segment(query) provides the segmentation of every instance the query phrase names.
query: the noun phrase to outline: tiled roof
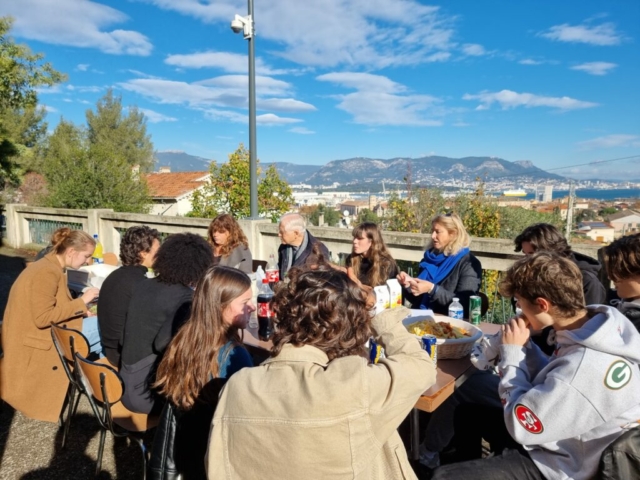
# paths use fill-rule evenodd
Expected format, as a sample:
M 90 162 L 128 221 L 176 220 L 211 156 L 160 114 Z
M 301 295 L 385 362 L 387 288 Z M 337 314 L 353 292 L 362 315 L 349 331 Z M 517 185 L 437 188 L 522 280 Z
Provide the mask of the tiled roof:
M 145 176 L 149 190 L 151 198 L 178 198 L 195 190 L 204 184 L 210 172 L 202 171 L 196 172 L 155 173 L 148 174 Z
M 632 216 L 635 216 L 640 215 L 634 211 L 629 209 L 626 209 L 619 212 L 613 214 L 607 215 L 607 219 L 610 221 L 614 220 L 618 220 L 624 218 Z

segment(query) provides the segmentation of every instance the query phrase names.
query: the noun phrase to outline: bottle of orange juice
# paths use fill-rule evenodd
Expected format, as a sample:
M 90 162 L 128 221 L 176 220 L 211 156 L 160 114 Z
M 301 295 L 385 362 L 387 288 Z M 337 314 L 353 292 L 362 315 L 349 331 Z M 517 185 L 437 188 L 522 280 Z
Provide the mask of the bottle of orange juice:
M 103 254 L 103 247 L 100 241 L 99 242 L 98 234 L 94 234 L 93 237 L 96 243 L 96 245 L 94 251 L 92 255 L 93 263 L 96 264 L 102 264 L 104 263 Z

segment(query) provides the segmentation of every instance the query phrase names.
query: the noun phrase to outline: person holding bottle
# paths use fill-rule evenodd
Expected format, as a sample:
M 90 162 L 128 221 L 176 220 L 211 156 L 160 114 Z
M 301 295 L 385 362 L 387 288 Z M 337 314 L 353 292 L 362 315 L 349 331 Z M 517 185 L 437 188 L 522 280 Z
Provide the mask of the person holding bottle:
M 358 285 L 367 289 L 386 284 L 387 280 L 394 278 L 398 275 L 398 269 L 395 261 L 388 251 L 378 225 L 372 222 L 364 222 L 354 228 L 352 233 L 353 239 L 352 253 L 347 257 L 345 265 L 347 274 Z
M 94 239 L 85 232 L 64 227 L 55 231 L 52 237 L 52 248 L 50 252 L 24 270 L 18 277 L 11 288 L 2 324 L 2 348 L 5 356 L 0 362 L 0 383 L 2 387 L 2 399 L 30 418 L 56 423 L 60 416 L 69 383 L 53 343 L 50 328 L 52 323 L 81 331 L 88 339 L 94 353 L 99 353 L 101 348 L 96 316 L 90 316 L 87 305 L 97 297 L 99 290 L 93 287 L 85 290 L 81 297 L 72 300 L 67 284 L 66 269 L 79 269 L 91 258 L 95 245 Z
M 459 216 L 454 213 L 436 215 L 432 220 L 431 224 L 432 228 L 431 241 L 419 266 L 419 273 L 417 278 L 412 278 L 404 272 L 400 273 L 397 278 L 406 289 L 405 293 L 413 308 L 430 309 L 436 313 L 447 315 L 449 305 L 456 296 L 464 308 L 464 317 L 469 319 L 469 297 L 478 293 L 481 281 L 482 269 L 480 262 L 469 250 L 470 238 Z
M 253 266 L 252 255 L 248 245 L 248 241 L 239 224 L 230 214 L 220 214 L 211 223 L 208 229 L 208 241 L 213 250 L 213 265 L 227 266 L 236 268 L 248 274 L 252 272 Z

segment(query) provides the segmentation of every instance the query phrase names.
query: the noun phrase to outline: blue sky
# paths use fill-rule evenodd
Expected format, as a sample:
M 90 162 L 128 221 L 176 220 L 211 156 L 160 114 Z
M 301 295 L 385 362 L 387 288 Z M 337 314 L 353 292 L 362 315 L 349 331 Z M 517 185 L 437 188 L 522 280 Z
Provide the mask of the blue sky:
M 400 0 L 255 0 L 258 116 L 258 155 L 262 162 L 282 161 L 305 164 L 322 164 L 331 160 L 360 156 L 377 158 L 414 157 L 432 154 L 454 157 L 489 155 L 512 160 L 530 160 L 543 169 L 640 154 L 640 1 L 541 1 L 517 0 L 426 2 Z M 49 111 L 50 126 L 55 127 L 60 117 L 84 124 L 84 113 L 111 86 L 127 105 L 137 105 L 148 117 L 148 129 L 157 150 L 183 150 L 191 154 L 224 161 L 240 142 L 248 143 L 247 104 L 247 42 L 228 27 L 235 13 L 246 15 L 246 0 L 133 0 L 129 1 L 49 0 L 0 0 L 0 14 L 15 17 L 13 35 L 70 76 L 68 82 L 39 95 Z M 607 176 L 612 170 L 640 172 L 640 157 L 629 161 L 558 171 L 562 175 Z

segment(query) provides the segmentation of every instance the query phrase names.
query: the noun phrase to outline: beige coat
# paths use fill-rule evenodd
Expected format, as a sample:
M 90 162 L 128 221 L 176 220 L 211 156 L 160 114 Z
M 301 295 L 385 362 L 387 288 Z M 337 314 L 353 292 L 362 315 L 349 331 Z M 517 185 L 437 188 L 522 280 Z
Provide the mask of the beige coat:
M 408 313 L 408 309 L 398 308 L 377 315 L 373 321 L 377 341 L 384 345 L 387 357 L 374 366 L 360 356 L 350 356 L 329 361 L 325 353 L 312 346 L 295 347 L 287 344 L 276 358 L 271 358 L 258 367 L 243 369 L 232 376 L 223 391 L 213 419 L 207 455 L 208 480 L 259 478 L 263 480 L 326 479 L 391 480 L 416 479 L 397 429 L 423 392 L 435 382 L 435 368 L 428 355 L 422 350 L 418 340 L 402 326 L 401 321 Z
M 61 411 L 68 386 L 68 381 L 52 341 L 50 327 L 51 323 L 65 323 L 70 328 L 82 330 L 82 316 L 87 310 L 82 299 L 72 299 L 67 286 L 67 278 L 54 253 L 50 253 L 31 265 L 20 274 L 11 288 L 2 326 L 2 346 L 5 356 L 0 362 L 0 391 L 4 400 L 30 418 L 57 423 Z

